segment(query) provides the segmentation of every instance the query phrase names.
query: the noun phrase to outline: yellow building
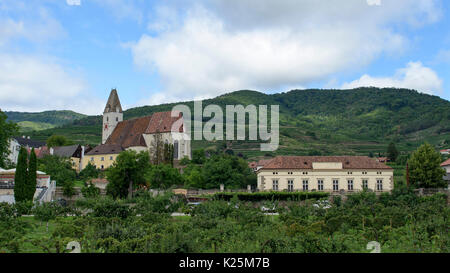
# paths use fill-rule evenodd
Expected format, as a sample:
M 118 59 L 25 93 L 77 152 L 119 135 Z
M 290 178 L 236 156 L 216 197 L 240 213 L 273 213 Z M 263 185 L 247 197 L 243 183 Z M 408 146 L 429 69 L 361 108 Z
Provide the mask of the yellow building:
M 85 147 L 80 145 L 72 145 L 70 146 L 64 146 L 54 147 L 50 148 L 49 152 L 52 156 L 53 155 L 65 158 L 69 158 L 71 162 L 72 166 L 72 168 L 78 172 L 82 170 L 80 167 L 81 167 L 81 163 L 83 156 Z
M 116 145 L 104 144 L 105 145 L 100 145 L 96 147 L 84 155 L 82 162 L 82 169 L 84 169 L 89 163 L 95 166 L 97 169 L 104 170 L 110 167 L 115 161 L 119 153 L 124 150 L 120 145 Z
M 263 191 L 298 191 L 351 192 L 360 191 L 366 188 L 378 192 L 387 192 L 392 190 L 394 185 L 392 168 L 371 158 L 363 156 L 278 156 L 270 161 L 257 171 L 258 180 L 257 183 L 258 190 Z

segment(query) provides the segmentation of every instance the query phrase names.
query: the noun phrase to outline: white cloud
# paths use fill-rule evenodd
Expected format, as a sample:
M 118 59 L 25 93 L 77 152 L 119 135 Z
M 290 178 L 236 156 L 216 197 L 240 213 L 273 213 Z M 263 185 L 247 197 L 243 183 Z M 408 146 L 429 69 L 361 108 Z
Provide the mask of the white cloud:
M 66 3 L 71 6 L 80 6 L 81 4 L 81 0 L 66 0 Z
M 0 90 L 0 108 L 4 111 L 40 111 L 52 109 L 62 110 L 67 109 L 78 111 L 82 113 L 97 114 L 101 111 L 94 105 L 103 105 L 97 99 L 92 97 L 87 91 L 87 84 L 74 72 L 68 70 L 56 62 L 49 61 L 48 58 L 37 58 L 32 56 L 18 55 L 8 55 L 0 54 Z
M 158 74 L 164 87 L 159 97 L 186 99 L 197 97 L 210 97 L 226 92 L 242 89 L 255 89 L 263 91 L 279 90 L 287 86 L 304 86 L 316 81 L 325 80 L 335 73 L 350 70 L 354 70 L 369 64 L 381 54 L 401 54 L 407 46 L 407 38 L 394 30 L 392 24 L 405 24 L 415 27 L 434 22 L 441 16 L 438 6 L 439 1 L 427 0 L 409 0 L 385 1 L 375 9 L 362 0 L 334 1 L 290 0 L 270 1 L 234 0 L 209 0 L 190 5 L 182 3 L 187 12 L 181 12 L 177 1 L 168 1 L 148 27 L 158 35 L 144 35 L 130 46 L 135 64 L 142 69 Z
M 29 4 L 29 6 L 20 1 L 14 2 L 7 1 L 3 2 L 0 1 L 0 45 L 2 46 L 14 39 L 22 38 L 34 42 L 38 42 L 40 43 L 47 42 L 52 39 L 59 39 L 64 37 L 67 35 L 62 25 L 51 15 L 47 9 L 41 6 L 36 6 L 34 2 Z
M 347 83 L 343 84 L 342 88 L 347 89 L 370 86 L 373 87 L 392 87 L 413 89 L 425 93 L 431 94 L 442 93 L 442 81 L 435 71 L 427 67 L 423 66 L 421 62 L 409 62 L 405 68 L 398 69 L 394 75 L 390 77 L 374 77 L 367 75 L 363 75 L 360 79 Z
M 367 4 L 370 6 L 380 6 L 381 4 L 381 0 L 367 0 Z

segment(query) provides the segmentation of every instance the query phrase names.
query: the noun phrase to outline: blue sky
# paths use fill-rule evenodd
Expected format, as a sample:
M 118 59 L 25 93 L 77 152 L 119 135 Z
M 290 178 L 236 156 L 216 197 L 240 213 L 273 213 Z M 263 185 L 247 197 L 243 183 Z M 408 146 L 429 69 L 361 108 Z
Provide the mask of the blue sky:
M 284 0 L 273 1 L 237 0 L 180 1 L 104 0 L 0 0 L 0 106 L 1 110 L 34 111 L 68 109 L 87 114 L 101 114 L 111 88 L 117 88 L 124 108 L 211 97 L 236 90 L 251 89 L 268 93 L 281 92 L 296 88 L 351 88 L 359 86 L 404 87 L 450 99 L 450 36 L 449 1 L 431 0 L 348 0 L 344 1 Z

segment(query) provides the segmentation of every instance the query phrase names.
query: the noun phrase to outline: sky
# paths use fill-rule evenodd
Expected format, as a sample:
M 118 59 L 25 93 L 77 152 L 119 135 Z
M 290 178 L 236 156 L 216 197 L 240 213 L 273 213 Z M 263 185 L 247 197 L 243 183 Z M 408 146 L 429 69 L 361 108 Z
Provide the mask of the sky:
M 345 89 L 366 86 L 409 88 L 450 100 L 450 1 L 438 0 L 159 0 L 0 0 L 0 107 L 2 111 L 18 111 L 35 112 L 47 110 L 72 110 L 84 114 L 101 115 L 111 88 L 117 88 L 123 108 L 209 98 L 238 90 L 255 90 L 269 94 L 289 91 L 293 89 L 320 88 Z

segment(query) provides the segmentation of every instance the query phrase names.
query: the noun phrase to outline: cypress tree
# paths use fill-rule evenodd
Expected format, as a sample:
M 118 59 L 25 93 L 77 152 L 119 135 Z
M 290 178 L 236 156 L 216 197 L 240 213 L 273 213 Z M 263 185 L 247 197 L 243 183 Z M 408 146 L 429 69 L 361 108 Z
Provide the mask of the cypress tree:
M 28 170 L 27 192 L 27 200 L 33 201 L 33 198 L 36 191 L 36 189 L 37 181 L 36 183 L 37 177 L 36 173 L 37 171 L 37 160 L 34 148 L 31 151 L 30 156 Z
M 27 154 L 28 156 L 27 150 L 23 147 L 21 147 L 19 152 L 18 161 L 15 174 L 14 191 L 15 202 L 17 203 L 19 202 L 26 201 L 27 199 L 27 179 L 28 175 L 27 164 Z
M 399 154 L 399 153 L 394 143 L 392 142 L 391 142 L 388 147 L 387 152 L 387 156 L 391 162 L 395 162 Z

